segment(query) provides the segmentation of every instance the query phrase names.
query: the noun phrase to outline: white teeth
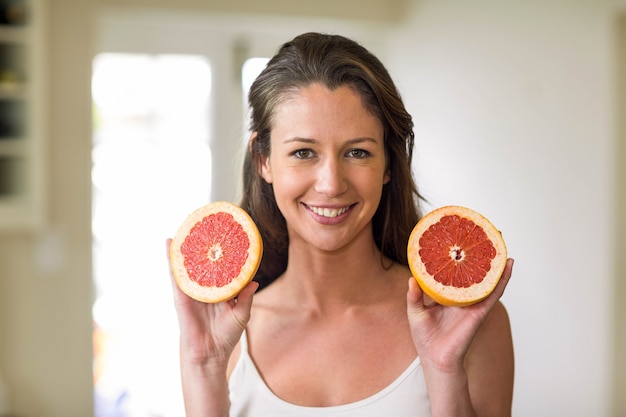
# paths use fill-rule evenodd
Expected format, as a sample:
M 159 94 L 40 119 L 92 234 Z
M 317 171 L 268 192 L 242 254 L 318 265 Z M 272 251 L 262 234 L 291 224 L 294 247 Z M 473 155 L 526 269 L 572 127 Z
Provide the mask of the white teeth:
M 349 207 L 346 207 L 338 209 L 321 208 L 317 207 L 310 207 L 311 210 L 315 213 L 322 216 L 332 218 L 336 217 L 344 213 L 348 210 Z

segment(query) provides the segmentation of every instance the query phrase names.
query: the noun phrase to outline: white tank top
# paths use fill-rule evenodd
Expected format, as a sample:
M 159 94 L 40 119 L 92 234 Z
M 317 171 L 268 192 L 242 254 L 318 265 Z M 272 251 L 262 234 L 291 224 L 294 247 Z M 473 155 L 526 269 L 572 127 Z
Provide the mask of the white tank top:
M 240 341 L 241 353 L 229 381 L 231 407 L 230 412 L 230 417 L 376 417 L 384 416 L 403 417 L 412 417 L 431 416 L 429 402 L 422 367 L 418 356 L 409 366 L 396 380 L 376 394 L 359 401 L 343 405 L 327 407 L 308 407 L 291 404 L 281 399 L 274 394 L 265 383 L 248 353 L 247 339 L 245 331 Z

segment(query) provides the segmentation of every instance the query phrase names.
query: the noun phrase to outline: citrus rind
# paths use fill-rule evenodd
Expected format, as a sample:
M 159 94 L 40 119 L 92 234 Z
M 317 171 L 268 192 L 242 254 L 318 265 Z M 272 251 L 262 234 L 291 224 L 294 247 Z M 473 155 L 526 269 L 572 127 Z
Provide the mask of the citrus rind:
M 207 303 L 216 303 L 234 298 L 253 278 L 257 271 L 262 257 L 263 247 L 261 236 L 255 223 L 245 210 L 234 204 L 224 201 L 210 203 L 192 212 L 181 225 L 172 239 L 170 250 L 170 261 L 172 274 L 179 288 L 187 295 L 199 301 Z M 207 217 L 217 213 L 228 213 L 232 215 L 236 222 L 242 226 L 249 240 L 246 259 L 238 275 L 227 284 L 220 287 L 216 286 L 202 286 L 190 277 L 185 264 L 185 257 L 180 249 L 193 227 Z
M 492 293 L 500 279 L 505 267 L 507 258 L 507 248 L 500 232 L 486 217 L 471 209 L 460 206 L 445 206 L 431 211 L 418 222 L 410 235 L 407 250 L 409 266 L 412 274 L 425 294 L 441 305 L 462 307 L 474 304 L 483 300 Z M 420 237 L 432 226 L 440 222 L 443 216 L 455 215 L 471 221 L 483 229 L 496 251 L 495 256 L 491 261 L 491 266 L 483 280 L 468 287 L 457 287 L 450 285 L 445 285 L 438 281 L 427 271 L 424 263 L 419 253 L 420 249 Z

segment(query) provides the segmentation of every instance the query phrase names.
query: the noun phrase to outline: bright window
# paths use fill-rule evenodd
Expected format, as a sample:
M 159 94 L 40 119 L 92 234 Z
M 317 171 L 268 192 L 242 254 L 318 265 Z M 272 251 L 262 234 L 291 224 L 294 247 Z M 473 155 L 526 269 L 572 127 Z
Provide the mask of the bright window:
M 242 83 L 243 101 L 244 109 L 247 109 L 248 104 L 247 97 L 250 87 L 256 78 L 265 67 L 270 58 L 262 57 L 253 57 L 255 58 L 250 58 L 245 61 L 242 68 Z M 245 127 L 249 126 L 247 118 L 244 122 Z M 244 134 L 244 141 L 247 142 L 249 138 Z M 250 115 L 246 114 L 246 118 Z
M 210 124 L 211 69 L 206 57 L 181 55 L 114 54 L 99 54 L 94 60 L 92 85 L 94 117 L 92 190 L 93 273 L 95 289 L 94 316 L 94 377 L 96 417 L 183 416 L 178 354 L 178 331 L 166 258 L 166 238 L 171 237 L 187 214 L 211 200 L 211 171 Z

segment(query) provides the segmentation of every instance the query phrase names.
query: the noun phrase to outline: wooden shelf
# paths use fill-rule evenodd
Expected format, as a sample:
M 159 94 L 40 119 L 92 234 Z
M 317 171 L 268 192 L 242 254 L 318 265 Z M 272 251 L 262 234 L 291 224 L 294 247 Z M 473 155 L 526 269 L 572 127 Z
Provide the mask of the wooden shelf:
M 31 228 L 41 225 L 43 218 L 43 140 L 42 133 L 46 130 L 41 127 L 44 98 L 42 90 L 41 64 L 43 56 L 41 18 L 43 0 L 0 0 L 0 230 Z

